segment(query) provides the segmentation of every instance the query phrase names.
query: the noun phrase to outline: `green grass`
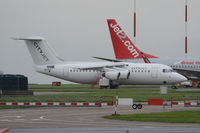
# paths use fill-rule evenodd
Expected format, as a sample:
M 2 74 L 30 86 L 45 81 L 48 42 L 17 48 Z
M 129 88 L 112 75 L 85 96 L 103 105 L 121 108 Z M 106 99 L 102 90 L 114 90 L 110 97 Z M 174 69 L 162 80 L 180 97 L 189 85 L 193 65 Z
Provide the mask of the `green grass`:
M 139 114 L 130 114 L 126 115 L 112 116 L 104 116 L 103 118 L 118 120 L 136 121 L 151 122 L 158 122 L 175 123 L 200 123 L 200 111 L 178 111 L 174 112 L 165 112 L 157 113 Z
M 183 100 L 183 96 L 186 95 L 199 95 L 200 97 L 200 90 L 192 91 L 179 91 L 171 89 L 168 89 L 168 94 L 164 95 L 161 95 L 160 93 L 160 89 L 158 88 L 153 89 L 151 88 L 121 88 L 121 87 L 118 89 L 87 89 L 89 88 L 81 89 L 58 89 L 31 89 L 31 90 L 39 92 L 46 92 L 50 91 L 55 92 L 84 92 L 86 93 L 76 94 L 74 95 L 82 96 L 114 96 L 118 95 L 120 99 L 121 98 L 133 98 L 135 101 L 142 102 L 146 101 L 151 98 L 161 98 L 165 100 L 170 101 L 172 96 L 174 100 Z M 65 94 L 68 95 L 72 95 L 74 94 Z
M 91 85 L 85 84 L 64 84 L 61 86 L 53 86 L 49 84 L 29 84 L 29 89 L 62 89 L 77 88 L 91 88 Z
M 182 100 L 184 95 L 199 95 L 200 97 L 200 90 L 198 89 L 195 91 L 179 91 L 171 89 L 168 89 L 168 94 L 164 95 L 160 95 L 160 90 L 158 86 L 150 86 L 150 88 L 146 88 L 147 86 L 148 85 L 126 86 L 128 88 L 123 88 L 123 86 L 118 89 L 105 89 L 89 88 L 87 87 L 91 85 L 69 84 L 71 85 L 64 85 L 60 87 L 57 88 L 50 85 L 31 85 L 29 86 L 30 90 L 32 90 L 36 92 L 85 92 L 83 93 L 68 94 L 50 95 L 31 96 L 17 97 L 0 97 L 0 102 L 9 101 L 14 102 L 19 101 L 17 102 L 24 101 L 42 101 L 47 102 L 60 101 L 58 102 L 67 101 L 65 102 L 74 101 L 99 101 L 96 99 L 91 97 L 106 96 L 114 96 L 118 95 L 120 99 L 121 98 L 132 98 L 137 102 L 145 102 L 149 99 L 154 98 L 160 98 L 164 100 L 170 101 L 172 96 L 173 96 L 175 101 Z
M 132 98 L 137 102 L 145 102 L 149 99 L 153 98 L 157 98 L 165 100 L 170 101 L 172 96 L 173 96 L 175 101 L 182 100 L 184 95 L 199 95 L 200 97 L 200 90 L 198 89 L 195 91 L 179 91 L 171 89 L 168 89 L 168 94 L 164 95 L 161 95 L 160 92 L 159 86 L 139 85 L 134 85 L 122 86 L 121 85 L 119 89 L 105 89 L 91 88 L 90 89 L 91 85 L 73 84 L 66 84 L 68 85 L 63 85 L 59 87 L 53 87 L 50 85 L 29 85 L 29 90 L 33 90 L 35 92 L 85 92 L 83 93 L 66 94 L 52 95 L 48 95 L 30 96 L 26 96 L 20 97 L 22 96 L 10 97 L 0 97 L 0 102 L 19 102 L 30 101 L 37 102 L 35 101 L 50 102 L 69 102 L 74 101 L 83 102 L 87 101 L 91 102 L 98 101 L 100 96 L 114 96 L 118 95 L 120 99 L 121 98 Z M 107 99 L 104 101 L 111 101 L 111 99 Z
M 0 107 L 0 111 L 2 109 L 20 109 L 29 108 L 27 107 L 8 107 L 4 106 L 6 107 Z
M 29 84 L 29 89 L 40 89 L 42 91 L 46 91 L 43 89 L 89 89 L 93 88 L 93 86 L 88 84 L 62 84 L 62 86 L 53 86 L 49 84 Z M 121 85 L 120 88 L 158 88 L 161 86 L 157 85 Z M 98 85 L 96 85 L 95 88 L 98 88 Z

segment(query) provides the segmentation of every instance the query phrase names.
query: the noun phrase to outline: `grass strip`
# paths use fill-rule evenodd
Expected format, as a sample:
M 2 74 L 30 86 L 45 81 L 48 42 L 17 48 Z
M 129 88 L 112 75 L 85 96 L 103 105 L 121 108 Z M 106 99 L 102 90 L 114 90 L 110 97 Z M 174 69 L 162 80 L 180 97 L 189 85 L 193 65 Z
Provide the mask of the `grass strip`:
M 16 107 L 9 107 L 5 106 L 7 107 L 0 107 L 0 110 L 5 109 L 20 109 L 29 108 L 27 107 L 18 107 L 20 106 Z
M 89 88 L 87 89 L 93 88 L 92 85 L 86 84 L 64 84 L 60 86 L 53 86 L 50 84 L 29 84 L 29 89 L 82 89 Z M 158 88 L 161 86 L 157 85 L 121 85 L 120 88 Z M 97 84 L 95 87 L 95 88 L 99 88 Z
M 95 100 L 91 100 L 96 96 L 114 96 L 118 95 L 120 99 L 121 98 L 131 98 L 136 102 L 145 102 L 149 99 L 155 98 L 162 99 L 168 101 L 170 101 L 172 96 L 174 101 L 179 101 L 184 99 L 183 96 L 188 95 L 198 95 L 200 96 L 200 90 L 192 91 L 181 91 L 169 89 L 167 94 L 164 95 L 160 94 L 160 89 L 145 88 L 130 88 L 110 89 L 65 89 L 59 88 L 57 89 L 30 89 L 36 92 L 74 92 L 75 93 L 63 94 L 42 95 L 34 96 L 26 96 L 20 97 L 22 96 L 8 97 L 0 97 L 0 102 L 4 102 L 8 101 L 13 102 L 32 101 L 44 101 L 42 102 L 49 101 L 55 102 L 58 101 L 62 102 L 67 101 L 67 102 L 74 101 L 97 101 Z M 189 99 L 198 100 L 200 100 L 200 97 L 193 97 L 189 97 Z M 85 93 L 78 93 L 75 92 L 84 92 Z M 71 98 L 74 97 L 74 99 Z
M 168 89 L 168 94 L 163 95 L 161 94 L 160 93 L 160 89 L 156 88 L 128 88 L 110 89 L 86 89 L 88 88 L 82 89 L 63 89 L 57 88 L 59 89 L 30 89 L 33 90 L 35 92 L 85 92 L 81 94 L 65 94 L 67 95 L 71 95 L 71 96 L 75 95 L 84 96 L 114 96 L 118 95 L 120 99 L 121 98 L 133 98 L 134 100 L 135 101 L 140 102 L 144 102 L 148 100 L 149 99 L 155 98 L 162 99 L 168 101 L 170 101 L 172 96 L 174 101 L 178 101 L 183 100 L 183 96 L 188 95 L 199 95 L 200 97 L 200 90 L 198 89 L 194 91 L 181 91 L 170 89 Z M 190 99 L 193 99 L 198 97 L 190 97 Z M 200 100 L 199 98 L 198 100 Z
M 103 118 L 111 119 L 116 120 L 120 120 L 135 121 L 152 122 L 157 122 L 174 123 L 200 123 L 200 111 L 175 111 L 173 112 L 166 112 L 156 113 L 138 114 L 131 114 L 115 116 L 103 116 Z

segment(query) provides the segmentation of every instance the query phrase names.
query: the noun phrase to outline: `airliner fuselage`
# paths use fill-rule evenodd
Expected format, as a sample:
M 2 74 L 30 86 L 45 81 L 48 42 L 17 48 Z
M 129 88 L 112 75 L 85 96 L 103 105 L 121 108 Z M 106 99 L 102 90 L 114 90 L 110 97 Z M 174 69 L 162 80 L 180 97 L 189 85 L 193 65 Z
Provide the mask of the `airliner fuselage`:
M 132 63 L 122 62 L 65 62 L 58 57 L 49 46 L 45 39 L 40 37 L 31 37 L 27 38 L 18 38 L 15 40 L 24 40 L 27 46 L 35 64 L 35 68 L 37 72 L 52 76 L 66 80 L 78 83 L 89 84 L 97 84 L 101 81 L 108 81 L 110 87 L 113 88 L 118 85 L 123 84 L 121 85 L 142 84 L 172 84 L 183 81 L 187 80 L 185 77 L 173 71 L 171 67 L 165 65 L 159 64 Z
M 124 70 L 128 70 L 130 72 L 130 76 L 127 78 L 122 79 L 116 74 L 111 75 L 111 77 L 106 77 L 117 82 L 120 84 L 125 84 L 129 85 L 134 84 L 171 84 L 175 83 L 180 82 L 183 80 L 186 80 L 186 78 L 179 74 L 173 71 L 170 67 L 160 64 L 155 64 L 135 63 L 123 63 L 127 65 L 125 66 L 120 68 Z M 111 63 L 107 62 L 82 62 L 84 63 L 76 62 L 71 62 L 69 63 L 60 64 L 54 65 L 46 65 L 36 66 L 36 71 L 45 74 L 49 75 L 66 80 L 78 83 L 91 84 L 97 84 L 102 76 L 103 73 L 108 73 L 102 69 L 101 71 L 93 69 L 82 69 L 82 67 L 84 68 L 90 66 L 98 65 L 101 64 L 106 65 Z M 110 67 L 109 70 L 118 73 L 118 71 L 116 71 L 115 67 Z

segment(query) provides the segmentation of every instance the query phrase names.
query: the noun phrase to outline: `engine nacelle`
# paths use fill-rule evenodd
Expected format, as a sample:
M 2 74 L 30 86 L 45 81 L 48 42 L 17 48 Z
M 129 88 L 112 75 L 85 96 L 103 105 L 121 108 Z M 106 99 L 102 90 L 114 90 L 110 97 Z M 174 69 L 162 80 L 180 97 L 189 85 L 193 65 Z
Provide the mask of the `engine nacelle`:
M 130 71 L 109 71 L 111 72 L 106 72 L 103 76 L 111 80 L 117 80 L 121 79 L 122 80 L 129 79 L 130 75 Z
M 119 79 L 123 79 L 121 80 L 125 79 L 123 80 L 128 79 L 129 79 L 130 75 L 130 71 L 120 71 L 120 74 Z
M 118 80 L 120 76 L 120 72 L 116 71 L 109 71 L 111 72 L 107 72 L 102 76 L 104 76 L 109 79 L 112 80 Z

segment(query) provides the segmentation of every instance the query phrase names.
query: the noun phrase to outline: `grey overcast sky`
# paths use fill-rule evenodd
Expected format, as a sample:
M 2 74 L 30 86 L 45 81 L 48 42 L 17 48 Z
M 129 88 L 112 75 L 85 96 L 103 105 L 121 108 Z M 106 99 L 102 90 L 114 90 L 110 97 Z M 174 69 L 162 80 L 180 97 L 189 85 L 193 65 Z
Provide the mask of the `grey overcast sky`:
M 51 83 L 51 81 L 63 81 L 61 80 L 40 74 L 34 71 L 32 59 L 23 41 L 13 41 L 11 37 L 41 36 L 47 39 L 49 45 L 53 47 L 58 55 L 68 61 L 97 61 L 91 58 L 93 56 L 98 56 L 110 58 L 114 58 L 114 54 L 108 29 L 106 19 L 111 18 L 115 18 L 128 35 L 132 37 L 133 31 L 133 10 L 134 4 L 133 0 L 0 0 L 0 70 L 4 70 L 4 73 L 23 74 L 29 77 L 29 83 Z M 179 58 L 184 57 L 184 8 L 185 0 L 137 0 L 137 46 L 144 51 L 151 54 L 164 58 Z M 196 58 L 200 58 L 200 0 L 188 0 L 188 12 L 189 18 L 188 22 L 189 52 L 188 57 Z

